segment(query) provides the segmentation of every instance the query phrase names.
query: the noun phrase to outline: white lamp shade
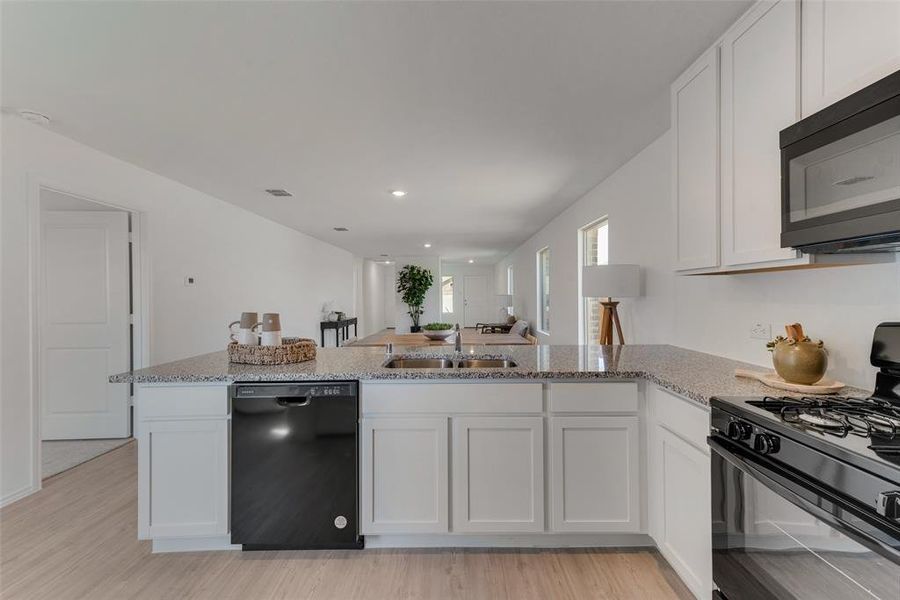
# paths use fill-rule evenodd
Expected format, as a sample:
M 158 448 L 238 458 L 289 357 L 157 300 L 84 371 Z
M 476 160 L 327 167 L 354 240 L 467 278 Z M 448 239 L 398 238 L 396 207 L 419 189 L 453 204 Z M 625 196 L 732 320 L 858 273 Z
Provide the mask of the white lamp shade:
M 502 307 L 507 307 L 512 305 L 513 301 L 513 296 L 509 294 L 498 294 L 497 299 L 498 305 Z
M 596 265 L 583 267 L 582 276 L 582 297 L 595 298 L 607 297 L 612 298 L 635 297 L 640 296 L 640 265 L 626 264 L 619 265 Z

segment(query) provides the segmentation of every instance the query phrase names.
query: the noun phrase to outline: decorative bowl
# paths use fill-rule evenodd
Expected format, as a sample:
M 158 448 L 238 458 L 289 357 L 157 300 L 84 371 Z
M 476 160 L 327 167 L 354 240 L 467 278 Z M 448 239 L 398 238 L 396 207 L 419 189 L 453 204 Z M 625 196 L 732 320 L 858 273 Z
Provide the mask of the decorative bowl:
M 801 341 L 795 341 L 791 339 L 780 339 L 773 346 L 773 363 L 775 370 L 785 381 L 798 384 L 811 385 L 821 380 L 825 375 L 828 364 L 828 358 L 823 342 Z
M 452 335 L 455 331 L 454 329 L 438 330 L 429 330 L 423 328 L 421 331 L 426 337 L 432 340 L 445 340 Z

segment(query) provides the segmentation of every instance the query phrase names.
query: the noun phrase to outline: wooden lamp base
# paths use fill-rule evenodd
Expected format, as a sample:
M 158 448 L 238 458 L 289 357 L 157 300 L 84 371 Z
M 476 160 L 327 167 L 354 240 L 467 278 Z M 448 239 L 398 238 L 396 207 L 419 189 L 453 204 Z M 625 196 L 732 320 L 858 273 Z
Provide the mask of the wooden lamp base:
M 624 345 L 625 342 L 617 310 L 619 302 L 608 299 L 600 302 L 603 308 L 601 319 L 600 344 L 609 345 L 613 345 L 613 326 L 617 332 L 620 344 Z

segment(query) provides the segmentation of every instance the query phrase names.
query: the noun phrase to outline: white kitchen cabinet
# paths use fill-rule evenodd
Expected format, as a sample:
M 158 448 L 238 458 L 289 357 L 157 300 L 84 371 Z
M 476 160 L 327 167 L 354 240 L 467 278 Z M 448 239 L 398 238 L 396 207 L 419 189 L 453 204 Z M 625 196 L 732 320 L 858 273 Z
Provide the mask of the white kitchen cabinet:
M 229 478 L 228 446 L 228 420 L 222 419 L 152 420 L 138 423 L 139 464 L 139 538 L 157 538 L 224 535 L 229 532 L 228 502 Z
M 893 72 L 900 69 L 900 2 L 893 0 L 803 0 L 802 7 L 802 111 L 804 118 Z
M 708 411 L 690 401 L 650 385 L 647 391 L 650 409 L 649 430 L 649 451 L 648 504 L 650 520 L 650 532 L 662 554 L 697 598 L 710 598 L 712 591 L 712 573 L 710 456 L 706 440 L 709 429 Z
M 758 3 L 727 31 L 722 40 L 722 107 L 722 268 L 796 259 L 800 258 L 796 250 L 781 247 L 781 176 L 779 131 L 800 119 L 798 103 L 800 59 L 799 34 L 800 3 L 791 0 Z
M 445 533 L 449 530 L 448 507 L 449 494 L 448 445 L 448 421 L 446 417 L 411 418 L 366 418 L 362 419 L 361 476 L 361 490 L 362 534 L 403 533 Z
M 224 536 L 230 531 L 228 506 L 229 484 L 229 430 L 227 388 L 223 384 L 201 385 L 161 385 L 138 385 L 135 397 L 135 428 L 138 447 L 138 535 L 140 539 L 152 539 Z
M 550 456 L 551 464 L 551 526 L 555 532 L 639 532 L 641 528 L 639 424 L 638 417 L 555 416 L 550 419 L 551 441 Z
M 539 532 L 544 530 L 544 472 L 543 417 L 453 417 L 452 455 L 453 463 L 452 488 L 453 492 L 453 532 Z
M 675 263 L 678 271 L 718 267 L 719 263 L 719 50 L 717 45 L 709 50 L 671 85 L 671 99 L 673 148 L 672 179 L 676 233 L 675 238 Z

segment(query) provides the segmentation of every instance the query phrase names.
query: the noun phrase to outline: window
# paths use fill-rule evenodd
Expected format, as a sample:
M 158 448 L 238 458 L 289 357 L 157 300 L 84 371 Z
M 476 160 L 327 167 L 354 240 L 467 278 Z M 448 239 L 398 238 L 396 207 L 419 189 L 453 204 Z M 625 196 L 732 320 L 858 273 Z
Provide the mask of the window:
M 586 226 L 580 230 L 582 251 L 580 259 L 579 272 L 582 266 L 586 266 L 608 264 L 608 220 L 602 219 Z M 582 314 L 583 332 L 583 344 L 597 344 L 600 336 L 601 299 L 597 298 L 583 298 Z
M 544 333 L 549 333 L 550 329 L 550 248 L 544 248 L 537 253 L 537 286 L 538 292 L 539 322 L 538 329 Z
M 442 276 L 441 281 L 442 313 L 454 313 L 453 280 L 453 276 Z
M 514 268 L 511 264 L 507 268 L 507 294 L 512 295 L 514 294 Z

